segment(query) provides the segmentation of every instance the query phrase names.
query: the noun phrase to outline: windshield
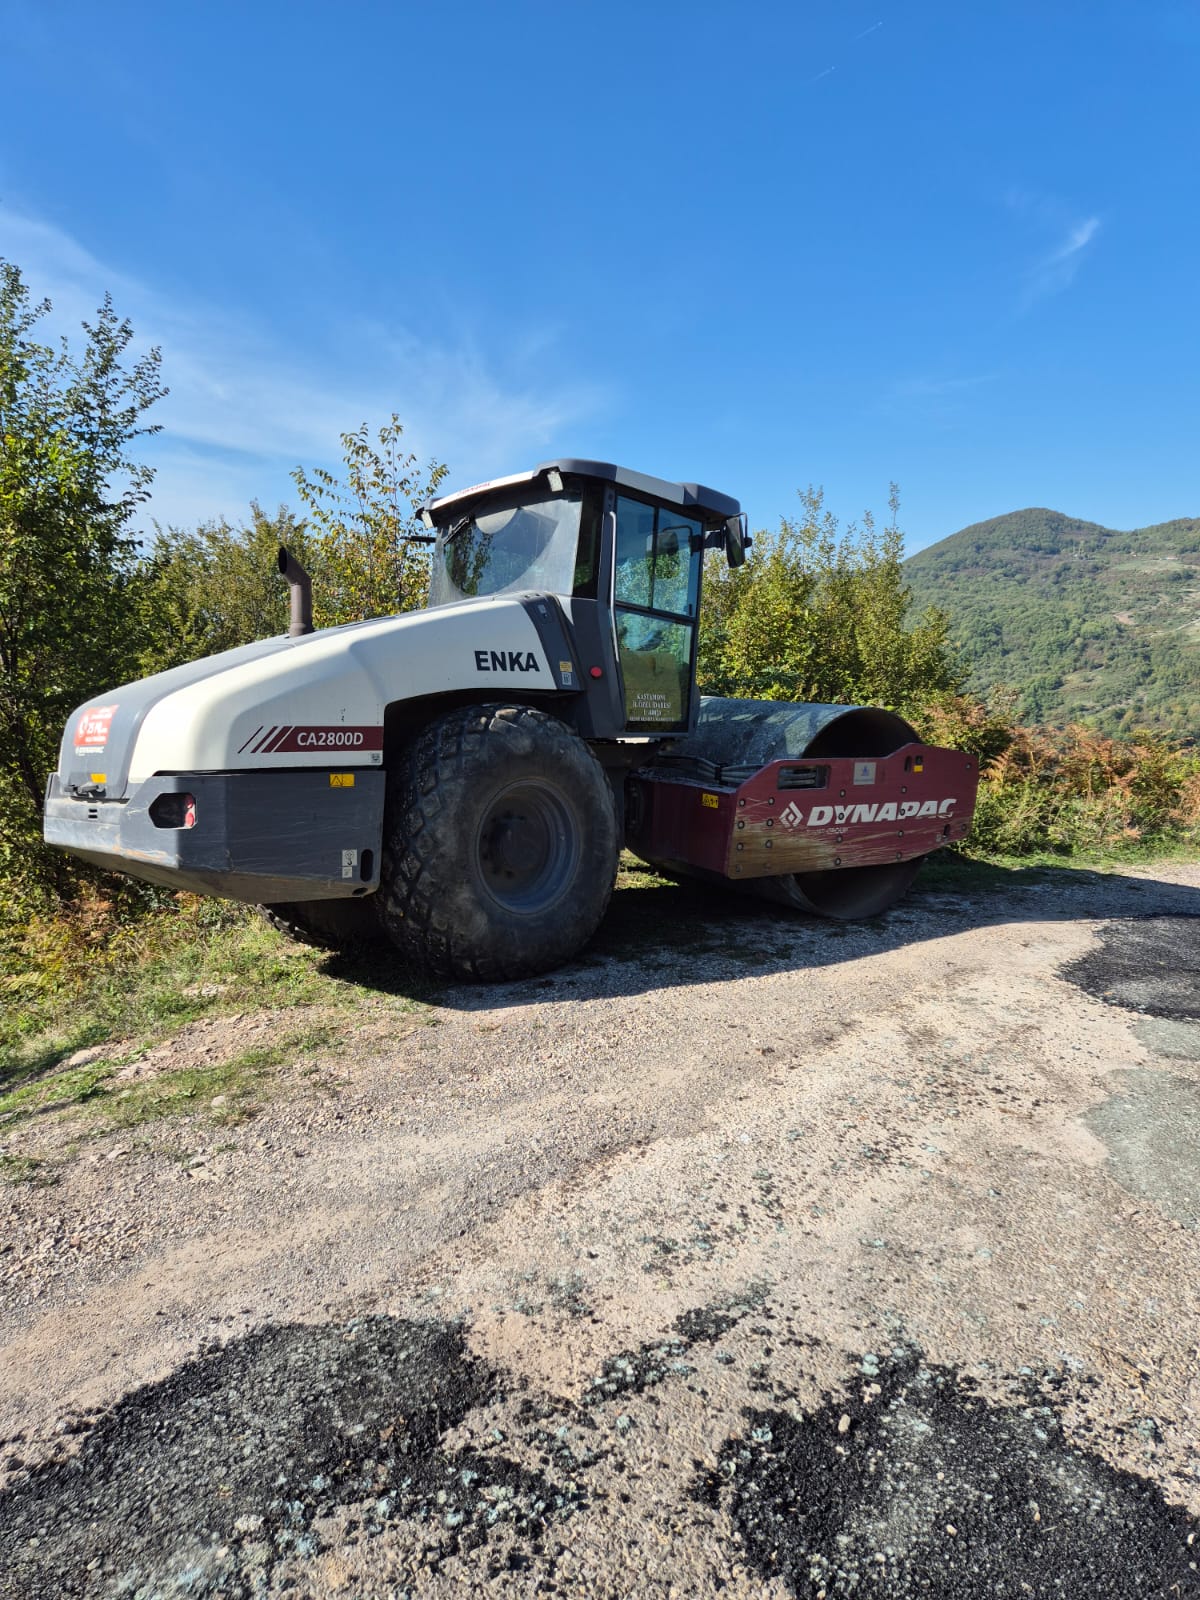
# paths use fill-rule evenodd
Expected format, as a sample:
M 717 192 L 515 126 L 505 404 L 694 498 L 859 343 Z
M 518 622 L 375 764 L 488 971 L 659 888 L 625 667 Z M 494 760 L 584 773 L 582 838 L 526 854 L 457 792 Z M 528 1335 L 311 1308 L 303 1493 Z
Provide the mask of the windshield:
M 576 577 L 576 559 L 582 502 L 580 495 L 525 496 L 519 505 L 465 512 L 440 532 L 430 587 L 430 606 L 472 598 L 533 590 L 566 595 L 572 594 Z

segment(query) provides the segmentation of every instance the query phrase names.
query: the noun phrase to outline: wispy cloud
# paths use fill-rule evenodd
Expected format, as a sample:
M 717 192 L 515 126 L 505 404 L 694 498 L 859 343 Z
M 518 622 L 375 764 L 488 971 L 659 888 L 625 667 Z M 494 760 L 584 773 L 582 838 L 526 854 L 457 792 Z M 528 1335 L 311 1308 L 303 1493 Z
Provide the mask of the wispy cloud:
M 1056 241 L 1050 249 L 1042 252 L 1026 270 L 1019 309 L 1026 310 L 1039 301 L 1065 290 L 1073 283 L 1089 247 L 1101 228 L 1101 218 L 1095 215 L 1079 216 L 1052 197 L 1012 190 L 1007 197 L 1009 208 L 1033 223 L 1042 234 L 1052 234 Z
M 158 474 L 146 518 L 183 525 L 214 515 L 241 516 L 251 496 L 267 502 L 294 497 L 288 478 L 292 466 L 337 463 L 339 433 L 400 413 L 409 446 L 422 460 L 435 455 L 449 462 L 455 477 L 480 478 L 519 466 L 573 426 L 607 408 L 607 397 L 598 386 L 574 382 L 564 374 L 553 330 L 528 329 L 508 351 L 486 351 L 466 335 L 445 339 L 423 337 L 403 326 L 331 319 L 297 350 L 287 348 L 265 321 L 157 288 L 102 262 L 67 232 L 43 220 L 0 206 L 0 253 L 19 266 L 34 298 L 50 297 L 54 310 L 44 329 L 74 338 L 107 289 L 133 325 L 138 349 L 159 344 L 170 395 L 151 415 L 164 429 L 146 448 Z
M 894 380 L 884 391 L 880 398 L 881 408 L 887 413 L 900 415 L 910 420 L 918 416 L 923 425 L 949 429 L 960 425 L 968 409 L 971 397 L 979 389 L 996 381 L 1000 374 L 991 372 L 971 375 L 917 374 Z
M 1025 291 L 1025 305 L 1031 305 L 1037 301 L 1065 290 L 1072 284 L 1082 263 L 1084 253 L 1100 227 L 1100 219 L 1092 216 L 1070 226 L 1059 245 L 1036 264 L 1029 273 Z
M 892 387 L 892 392 L 896 399 L 916 399 L 941 398 L 970 391 L 994 380 L 996 374 L 981 374 L 961 377 L 918 376 L 897 380 Z
M 1047 265 L 1057 265 L 1072 259 L 1088 244 L 1100 226 L 1099 218 L 1090 217 L 1073 227 L 1060 247 L 1048 258 Z

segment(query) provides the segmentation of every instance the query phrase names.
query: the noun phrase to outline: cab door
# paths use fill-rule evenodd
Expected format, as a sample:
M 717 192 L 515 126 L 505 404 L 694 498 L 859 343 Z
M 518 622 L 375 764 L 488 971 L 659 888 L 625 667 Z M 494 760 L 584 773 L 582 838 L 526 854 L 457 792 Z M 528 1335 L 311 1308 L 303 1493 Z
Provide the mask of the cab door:
M 645 734 L 688 731 L 692 708 L 703 539 L 702 526 L 677 509 L 618 494 L 616 500 L 616 529 L 613 596 L 618 655 L 624 691 L 626 731 Z

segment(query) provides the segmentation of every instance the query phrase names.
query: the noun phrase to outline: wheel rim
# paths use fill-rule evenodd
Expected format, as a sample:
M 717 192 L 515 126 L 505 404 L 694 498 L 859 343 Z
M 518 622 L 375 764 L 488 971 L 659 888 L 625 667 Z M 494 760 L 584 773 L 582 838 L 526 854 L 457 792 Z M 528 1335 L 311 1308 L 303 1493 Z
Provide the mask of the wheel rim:
M 494 899 L 507 910 L 524 914 L 540 913 L 560 899 L 575 875 L 580 846 L 573 812 L 559 791 L 545 782 L 525 781 L 506 787 L 493 796 L 478 830 L 476 856 L 482 882 Z

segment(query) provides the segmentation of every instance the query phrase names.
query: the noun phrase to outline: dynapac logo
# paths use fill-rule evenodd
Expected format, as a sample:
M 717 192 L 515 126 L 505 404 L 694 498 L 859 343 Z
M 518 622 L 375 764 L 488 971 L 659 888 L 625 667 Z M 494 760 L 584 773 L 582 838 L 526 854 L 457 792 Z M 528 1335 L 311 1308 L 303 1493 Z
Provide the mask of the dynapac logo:
M 916 818 L 945 816 L 951 813 L 957 802 L 956 797 L 942 800 L 914 801 L 836 805 L 823 804 L 811 807 L 807 813 L 793 800 L 780 815 L 780 823 L 787 828 L 838 826 L 887 822 Z

